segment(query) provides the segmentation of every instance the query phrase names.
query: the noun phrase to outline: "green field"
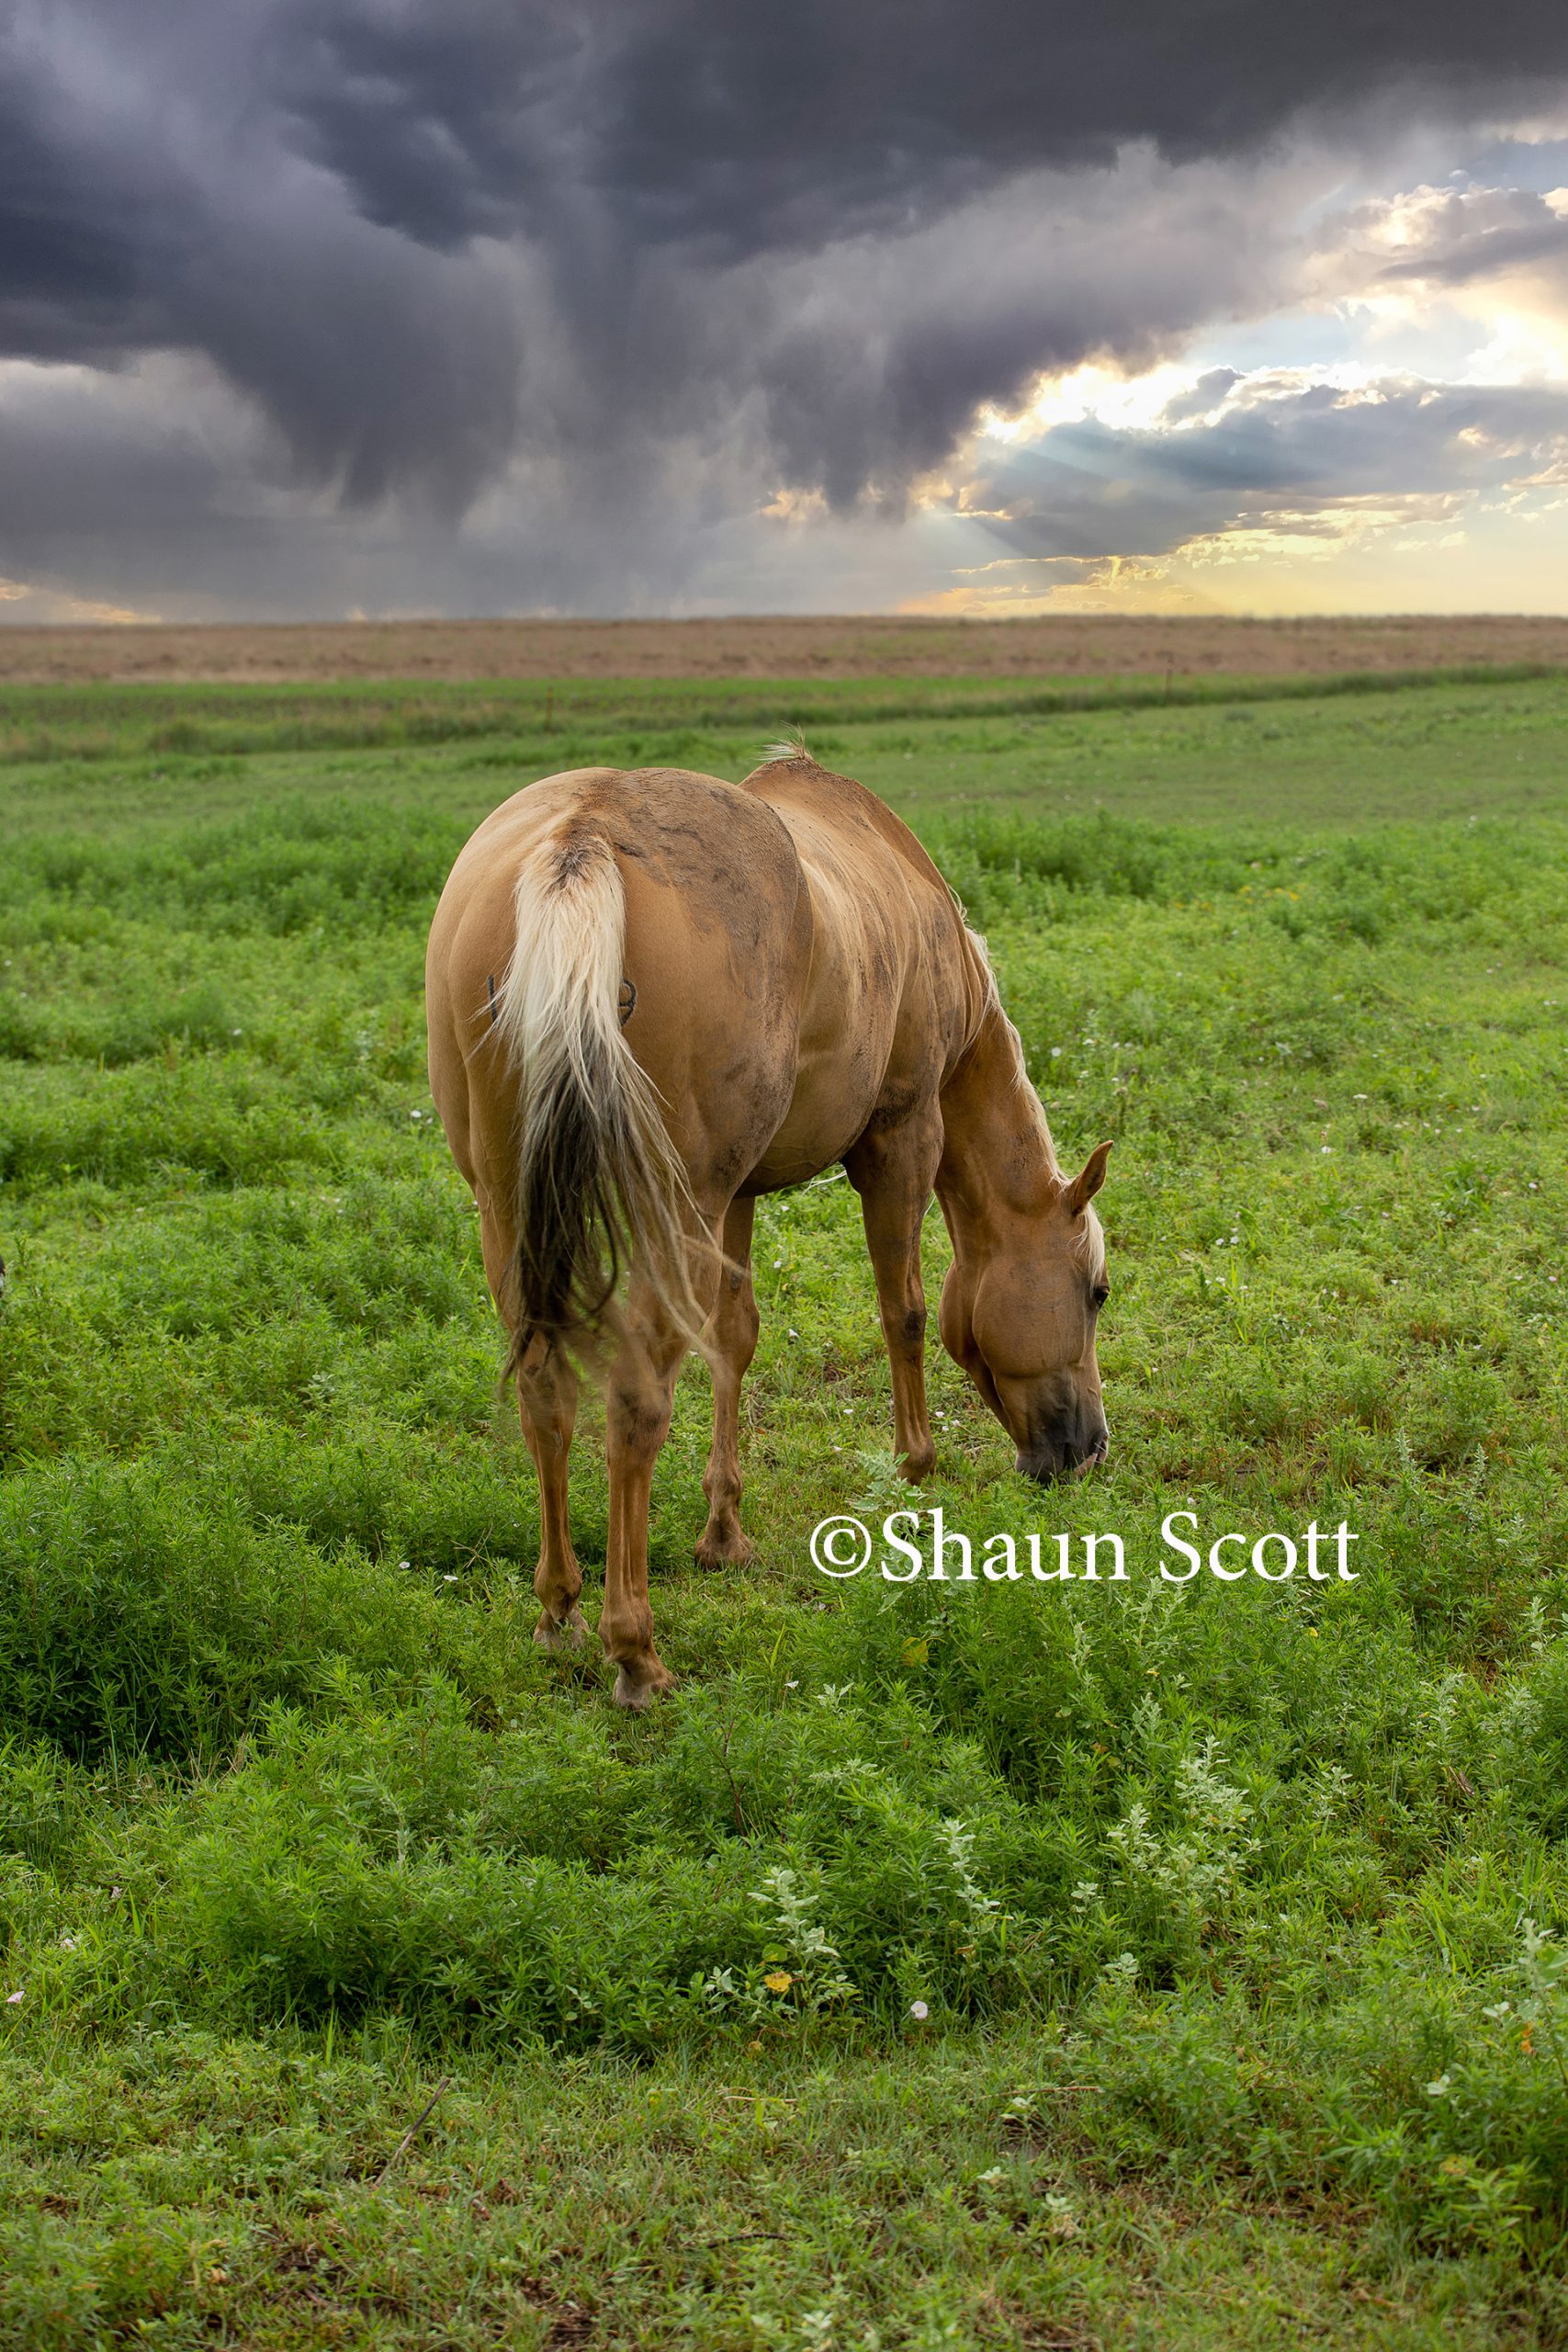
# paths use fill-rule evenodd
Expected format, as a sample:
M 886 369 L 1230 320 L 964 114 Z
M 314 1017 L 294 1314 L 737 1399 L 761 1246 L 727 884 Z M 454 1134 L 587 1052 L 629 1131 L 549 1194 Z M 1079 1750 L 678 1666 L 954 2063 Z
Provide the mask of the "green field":
M 1568 1211 L 1563 1010 L 1568 1001 L 1568 680 L 1324 685 L 906 686 L 17 690 L 0 706 L 0 2345 L 836 2347 L 1561 2345 L 1568 2338 Z M 760 1349 L 742 1416 L 753 1568 L 697 1574 L 708 1386 L 689 1366 L 654 1492 L 653 1605 L 679 1692 L 640 1721 L 612 1709 L 607 1671 L 534 1650 L 532 1473 L 506 1408 L 473 1217 L 427 1098 L 420 988 L 424 932 L 449 861 L 474 821 L 528 775 L 592 759 L 740 772 L 791 723 L 911 818 L 984 930 L 1066 1161 L 1117 1137 L 1103 1208 L 1113 1293 L 1100 1329 L 1111 1463 L 1064 1493 L 1025 1487 L 1002 1432 L 937 1354 L 938 1482 L 917 1498 L 897 1479 L 873 1291 L 848 1185 L 825 1180 L 759 1213 Z M 1125 1582 L 826 1582 L 807 1558 L 815 1521 L 934 1502 L 970 1532 L 1121 1531 Z M 1349 1524 L 1356 1580 L 1159 1579 L 1161 1519 L 1190 1509 L 1211 1537 Z M 575 1452 L 578 1547 L 593 1602 L 606 1497 L 592 1407 Z

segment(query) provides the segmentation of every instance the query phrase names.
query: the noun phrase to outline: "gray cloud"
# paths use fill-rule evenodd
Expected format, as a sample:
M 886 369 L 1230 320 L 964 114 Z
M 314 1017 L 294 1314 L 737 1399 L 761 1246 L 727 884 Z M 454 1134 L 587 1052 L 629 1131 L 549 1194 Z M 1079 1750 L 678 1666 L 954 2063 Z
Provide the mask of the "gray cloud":
M 642 572 L 674 584 L 693 548 L 781 484 L 896 514 L 911 481 L 944 462 L 984 403 L 1017 401 L 1040 372 L 1097 356 L 1141 368 L 1217 318 L 1258 314 L 1290 279 L 1294 218 L 1306 188 L 1302 142 L 1333 136 L 1341 160 L 1414 120 L 1480 119 L 1535 104 L 1568 73 L 1568 20 L 1527 0 L 1378 12 L 1341 0 L 1281 15 L 1235 0 L 1188 9 L 1137 0 L 1114 15 L 1029 0 L 799 0 L 771 9 L 687 0 L 17 0 L 0 37 L 0 356 L 97 370 L 106 433 L 157 437 L 133 385 L 152 364 L 204 420 L 206 458 L 163 482 L 164 554 L 234 514 L 246 484 L 335 596 L 348 546 L 384 550 L 383 603 L 411 571 L 467 600 L 626 602 Z M 58 500 L 55 545 L 79 545 L 69 449 L 94 464 L 83 393 L 21 434 Z M 0 510 L 0 571 L 48 557 L 37 494 Z M 1467 231 L 1436 269 L 1509 237 L 1550 240 L 1547 220 L 1520 218 Z M 322 494 L 355 510 L 393 503 L 398 523 L 333 533 Z M 501 499 L 533 524 L 509 538 L 491 511 Z M 113 496 L 96 508 L 101 543 L 112 537 Z M 447 527 L 468 514 L 464 553 Z
M 204 14 L 169 1 L 133 12 L 68 3 L 62 8 L 19 10 L 0 49 L 0 355 L 116 368 L 150 350 L 203 355 L 276 426 L 305 482 L 335 481 L 350 500 L 375 499 L 394 487 L 454 506 L 469 499 L 515 440 L 519 338 L 509 274 L 483 249 L 446 255 L 363 217 L 333 181 L 288 146 L 281 116 L 255 116 L 245 95 L 275 10 L 252 0 Z
M 1456 519 L 1474 502 L 1507 503 L 1568 479 L 1568 391 L 1560 387 L 1450 387 L 1393 379 L 1350 394 L 1332 385 L 1217 369 L 1145 429 L 1120 429 L 1094 418 L 1061 424 L 1006 450 L 987 443 L 950 507 L 927 515 L 914 538 L 842 517 L 795 531 L 758 526 L 697 454 L 668 459 L 660 496 L 636 503 L 583 504 L 571 476 L 528 468 L 479 503 L 461 531 L 433 514 L 397 520 L 291 493 L 254 424 L 209 374 L 161 361 L 96 389 L 84 373 L 61 382 L 40 369 L 6 402 L 0 439 L 0 511 L 6 518 L 5 571 L 28 580 L 71 582 L 112 604 L 197 617 L 234 613 L 777 610 L 874 608 L 950 586 L 953 566 L 1017 565 L 1044 583 L 1111 557 L 1161 559 L 1197 540 L 1248 528 L 1324 538 L 1376 521 Z M 0 605 L 6 618 L 48 617 L 46 597 Z

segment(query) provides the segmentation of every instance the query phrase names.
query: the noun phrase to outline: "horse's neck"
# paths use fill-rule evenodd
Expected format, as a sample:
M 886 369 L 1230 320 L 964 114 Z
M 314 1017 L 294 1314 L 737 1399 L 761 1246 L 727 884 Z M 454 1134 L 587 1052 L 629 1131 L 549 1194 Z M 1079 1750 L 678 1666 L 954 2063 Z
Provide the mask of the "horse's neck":
M 1043 1109 L 1027 1075 L 1017 1036 L 992 994 L 976 1035 L 941 1094 L 945 1144 L 937 1181 L 938 1194 L 955 1238 L 967 1230 L 982 1233 L 1007 1211 L 1028 1212 L 1060 1177 Z

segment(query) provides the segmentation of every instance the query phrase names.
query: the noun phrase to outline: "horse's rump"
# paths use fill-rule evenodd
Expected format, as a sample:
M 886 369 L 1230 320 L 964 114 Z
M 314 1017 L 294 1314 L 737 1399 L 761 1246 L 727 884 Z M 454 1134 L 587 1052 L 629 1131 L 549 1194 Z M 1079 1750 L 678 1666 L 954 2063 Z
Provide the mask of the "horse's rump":
M 635 1268 L 666 1323 L 693 1339 L 716 1268 L 716 1226 L 786 1111 L 793 1085 L 801 996 L 811 949 L 811 910 L 795 849 L 778 816 L 743 788 L 685 772 L 587 770 L 545 779 L 520 791 L 479 828 L 455 865 L 433 928 L 427 978 L 434 1088 L 456 1156 L 481 1202 L 492 1202 L 486 1267 L 513 1336 L 512 1365 L 537 1340 L 592 1354 L 602 1325 L 619 1324 L 614 1303 L 621 1277 Z

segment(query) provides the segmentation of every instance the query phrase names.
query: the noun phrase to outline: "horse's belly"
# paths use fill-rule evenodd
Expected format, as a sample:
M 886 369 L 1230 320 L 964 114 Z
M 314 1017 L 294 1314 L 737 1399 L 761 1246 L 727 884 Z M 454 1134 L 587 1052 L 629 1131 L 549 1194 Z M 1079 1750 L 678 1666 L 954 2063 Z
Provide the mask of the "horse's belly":
M 836 1164 L 863 1129 L 870 1111 L 850 1122 L 842 1117 L 830 1123 L 818 1118 L 786 1118 L 740 1191 L 748 1195 L 786 1189 L 806 1181 Z
M 863 1022 L 857 1034 L 839 1036 L 830 1051 L 803 1052 L 791 1103 L 743 1190 L 752 1193 L 784 1189 L 806 1181 L 836 1164 L 864 1130 L 878 1106 L 893 1038 L 883 1035 L 884 1022 Z

